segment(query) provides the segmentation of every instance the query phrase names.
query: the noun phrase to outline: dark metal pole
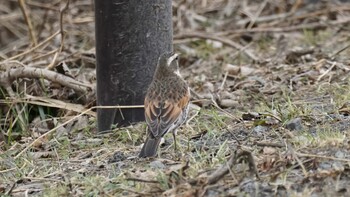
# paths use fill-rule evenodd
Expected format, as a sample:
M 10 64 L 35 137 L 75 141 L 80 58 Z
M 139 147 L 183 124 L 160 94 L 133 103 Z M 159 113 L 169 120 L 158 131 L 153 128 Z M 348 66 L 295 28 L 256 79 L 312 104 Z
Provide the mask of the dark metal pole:
M 157 60 L 160 54 L 172 50 L 172 13 L 171 0 L 95 0 L 95 19 L 97 71 L 97 105 L 101 106 L 112 105 L 142 105 L 147 88 L 151 81 L 156 66 Z M 136 122 L 144 120 L 144 112 L 142 108 L 140 109 L 98 109 L 97 113 L 98 127 L 99 131 L 109 130 L 114 123 L 121 127 Z

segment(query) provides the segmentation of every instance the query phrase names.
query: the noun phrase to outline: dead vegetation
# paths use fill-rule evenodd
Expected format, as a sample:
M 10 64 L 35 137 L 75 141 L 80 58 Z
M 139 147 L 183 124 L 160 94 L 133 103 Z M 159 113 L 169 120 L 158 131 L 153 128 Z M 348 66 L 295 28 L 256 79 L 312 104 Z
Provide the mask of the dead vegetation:
M 251 1 L 219 0 L 173 1 L 174 37 L 175 50 L 182 52 L 181 71 L 193 90 L 192 108 L 189 120 L 179 133 L 179 152 L 174 154 L 170 135 L 160 150 L 161 157 L 156 159 L 140 159 L 136 157 L 145 134 L 145 123 L 123 128 L 115 128 L 112 132 L 96 133 L 95 104 L 95 67 L 93 6 L 91 0 L 52 1 L 32 0 L 3 1 L 0 11 L 0 194 L 4 196 L 160 196 L 349 196 L 350 172 L 349 138 L 350 128 L 349 43 L 350 5 L 347 1 L 277 0 Z

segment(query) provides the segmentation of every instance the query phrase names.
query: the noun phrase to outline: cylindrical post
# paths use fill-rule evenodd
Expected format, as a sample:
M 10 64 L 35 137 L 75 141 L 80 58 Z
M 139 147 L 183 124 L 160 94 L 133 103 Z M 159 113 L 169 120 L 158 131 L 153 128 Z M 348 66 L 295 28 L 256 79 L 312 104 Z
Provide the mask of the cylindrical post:
M 118 105 L 122 106 L 127 105 L 142 105 L 147 88 L 151 81 L 159 55 L 165 52 L 172 50 L 172 13 L 171 0 L 95 0 L 95 15 L 96 47 L 97 69 L 97 105 L 101 106 Z M 144 110 L 140 108 L 138 109 L 98 109 L 97 113 L 98 127 L 99 131 L 109 130 L 114 123 L 121 127 L 136 122 L 144 120 Z

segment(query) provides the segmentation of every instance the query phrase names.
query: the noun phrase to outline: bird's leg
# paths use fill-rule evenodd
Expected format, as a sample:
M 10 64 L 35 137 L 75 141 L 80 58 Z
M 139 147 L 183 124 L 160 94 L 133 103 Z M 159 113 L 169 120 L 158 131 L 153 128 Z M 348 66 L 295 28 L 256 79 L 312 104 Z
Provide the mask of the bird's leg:
M 176 138 L 176 131 L 172 132 L 173 134 L 174 146 L 174 150 L 176 154 L 177 147 Z

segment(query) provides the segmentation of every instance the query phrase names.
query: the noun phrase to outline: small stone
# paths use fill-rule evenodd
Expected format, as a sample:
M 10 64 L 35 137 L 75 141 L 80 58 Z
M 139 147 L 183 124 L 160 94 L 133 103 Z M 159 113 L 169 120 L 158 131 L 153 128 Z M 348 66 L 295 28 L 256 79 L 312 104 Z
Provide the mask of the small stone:
M 215 89 L 213 83 L 209 82 L 205 82 L 203 86 L 203 88 L 209 91 L 210 92 L 214 92 Z
M 342 151 L 339 150 L 335 153 L 335 157 L 340 158 L 345 158 L 345 153 Z
M 267 146 L 263 148 L 263 153 L 266 155 L 272 155 L 276 153 L 278 151 L 276 149 L 272 147 L 267 147 Z
M 247 112 L 249 113 L 242 114 L 242 119 L 245 120 L 253 120 L 258 119 L 260 118 L 260 114 L 256 112 Z
M 219 98 L 224 99 L 231 99 L 235 96 L 231 95 L 233 94 L 227 91 L 221 91 L 219 94 Z
M 267 131 L 268 127 L 260 125 L 257 126 L 253 128 L 253 132 L 257 134 L 259 136 L 263 134 L 263 133 Z
M 293 119 L 287 122 L 285 126 L 285 128 L 290 129 L 288 130 L 294 131 L 292 130 L 301 131 L 303 128 L 302 123 L 302 119 L 300 118 L 297 118 Z
M 238 101 L 230 99 L 222 99 L 220 102 L 220 106 L 223 107 L 227 108 L 236 106 L 238 105 Z
M 125 154 L 123 153 L 125 152 L 119 151 L 118 151 L 114 153 L 112 157 L 108 160 L 108 163 L 113 163 L 122 161 L 126 159 L 127 158 Z
M 332 164 L 328 162 L 321 162 L 319 165 L 318 170 L 330 170 L 332 168 Z
M 151 168 L 158 169 L 165 169 L 166 167 L 161 161 L 157 160 L 155 161 L 153 161 L 149 164 Z
M 251 74 L 254 73 L 254 72 L 256 69 L 246 66 L 241 66 L 240 68 L 240 72 L 242 76 L 246 76 Z
M 240 67 L 236 65 L 228 64 L 224 64 L 226 65 L 223 65 L 222 69 L 224 72 L 228 72 L 228 74 L 233 75 L 238 75 L 240 71 Z
M 332 165 L 332 166 L 335 171 L 342 172 L 346 169 L 345 168 L 343 164 L 337 161 L 335 161 Z
M 223 47 L 223 43 L 218 41 L 208 40 L 206 40 L 206 43 L 210 45 L 212 45 L 213 48 L 222 48 Z

